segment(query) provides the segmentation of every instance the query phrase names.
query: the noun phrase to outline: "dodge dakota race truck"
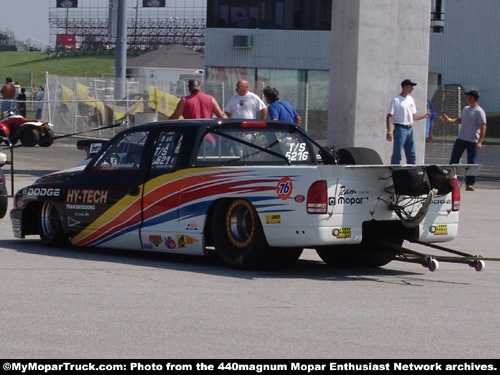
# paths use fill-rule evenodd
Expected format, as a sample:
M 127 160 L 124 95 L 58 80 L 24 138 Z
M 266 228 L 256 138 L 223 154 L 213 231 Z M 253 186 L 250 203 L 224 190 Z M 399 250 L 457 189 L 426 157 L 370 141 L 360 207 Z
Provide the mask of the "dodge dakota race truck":
M 49 174 L 17 192 L 10 215 L 15 236 L 38 235 L 47 246 L 73 245 L 203 255 L 213 250 L 225 264 L 245 268 L 286 266 L 296 261 L 305 247 L 315 249 L 323 261 L 332 266 L 382 266 L 394 259 L 420 263 L 431 270 L 437 269 L 439 258 L 402 248 L 404 240 L 428 244 L 453 240 L 457 236 L 460 201 L 458 174 L 478 174 L 478 165 L 426 166 L 382 165 L 381 158 L 374 150 L 363 148 L 328 150 L 309 137 L 300 126 L 276 121 L 210 120 L 180 120 L 139 125 L 122 131 L 103 145 L 87 163 L 71 169 Z M 463 262 L 480 270 L 485 262 L 472 255 L 455 252 Z

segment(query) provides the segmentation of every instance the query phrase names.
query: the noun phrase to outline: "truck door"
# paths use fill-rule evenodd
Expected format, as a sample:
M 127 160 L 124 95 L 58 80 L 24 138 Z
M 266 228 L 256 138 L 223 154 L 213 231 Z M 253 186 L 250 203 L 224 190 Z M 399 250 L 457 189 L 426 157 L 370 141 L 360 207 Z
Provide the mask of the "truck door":
M 143 222 L 141 232 L 141 237 L 144 249 L 178 253 L 182 251 L 182 238 L 178 237 L 179 231 L 179 207 L 181 200 L 182 189 L 181 187 L 183 170 L 179 168 L 178 158 L 183 141 L 183 134 L 175 130 L 162 130 L 158 136 L 156 143 L 153 148 L 151 166 L 143 192 Z
M 72 236 L 72 241 L 75 245 L 112 247 L 138 250 L 142 248 L 139 233 L 142 222 L 142 189 L 150 159 L 150 152 L 154 138 L 149 130 L 132 129 L 109 142 L 101 155 L 87 166 L 79 182 L 75 183 L 74 187 L 68 189 L 66 196 L 66 212 L 68 229 Z

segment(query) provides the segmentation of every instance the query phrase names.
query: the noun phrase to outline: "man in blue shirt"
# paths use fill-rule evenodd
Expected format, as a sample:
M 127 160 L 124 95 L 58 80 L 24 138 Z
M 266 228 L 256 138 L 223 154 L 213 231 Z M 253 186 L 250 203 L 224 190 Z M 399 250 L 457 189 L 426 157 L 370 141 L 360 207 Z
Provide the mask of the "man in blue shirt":
M 273 120 L 289 122 L 293 122 L 300 125 L 301 123 L 301 117 L 295 109 L 289 102 L 279 99 L 279 94 L 278 89 L 268 86 L 262 91 L 266 100 L 269 105 L 268 111 L 269 119 Z

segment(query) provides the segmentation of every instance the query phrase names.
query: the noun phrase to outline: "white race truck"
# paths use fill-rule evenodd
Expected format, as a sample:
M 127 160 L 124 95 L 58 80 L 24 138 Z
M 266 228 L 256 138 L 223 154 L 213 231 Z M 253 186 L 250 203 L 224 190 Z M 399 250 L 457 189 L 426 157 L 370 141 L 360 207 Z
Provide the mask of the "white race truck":
M 213 249 L 223 262 L 234 267 L 276 267 L 290 264 L 298 259 L 304 248 L 313 248 L 326 263 L 333 266 L 382 266 L 393 260 L 417 262 L 432 270 L 436 269 L 440 260 L 466 263 L 480 271 L 485 264 L 479 257 L 442 248 L 435 244 L 456 239 L 458 229 L 460 197 L 457 175 L 478 174 L 478 165 L 428 166 L 384 166 L 377 152 L 364 148 L 348 148 L 333 152 L 322 147 L 296 125 L 273 121 L 211 120 L 180 120 L 139 125 L 122 131 L 100 148 L 90 142 L 87 148 L 99 150 L 85 165 L 45 176 L 32 185 L 17 192 L 11 216 L 14 234 L 20 238 L 37 233 L 48 246 L 66 245 L 108 247 L 126 249 L 204 255 Z M 405 249 L 402 245 L 405 240 L 452 252 L 454 256 L 441 258 Z

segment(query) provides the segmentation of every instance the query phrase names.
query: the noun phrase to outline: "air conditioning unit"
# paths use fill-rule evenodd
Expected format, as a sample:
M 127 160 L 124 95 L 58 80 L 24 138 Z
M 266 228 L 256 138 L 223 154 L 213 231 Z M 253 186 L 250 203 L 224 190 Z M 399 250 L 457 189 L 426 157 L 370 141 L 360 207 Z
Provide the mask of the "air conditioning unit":
M 253 35 L 233 35 L 233 47 L 238 48 L 249 48 L 253 47 Z

